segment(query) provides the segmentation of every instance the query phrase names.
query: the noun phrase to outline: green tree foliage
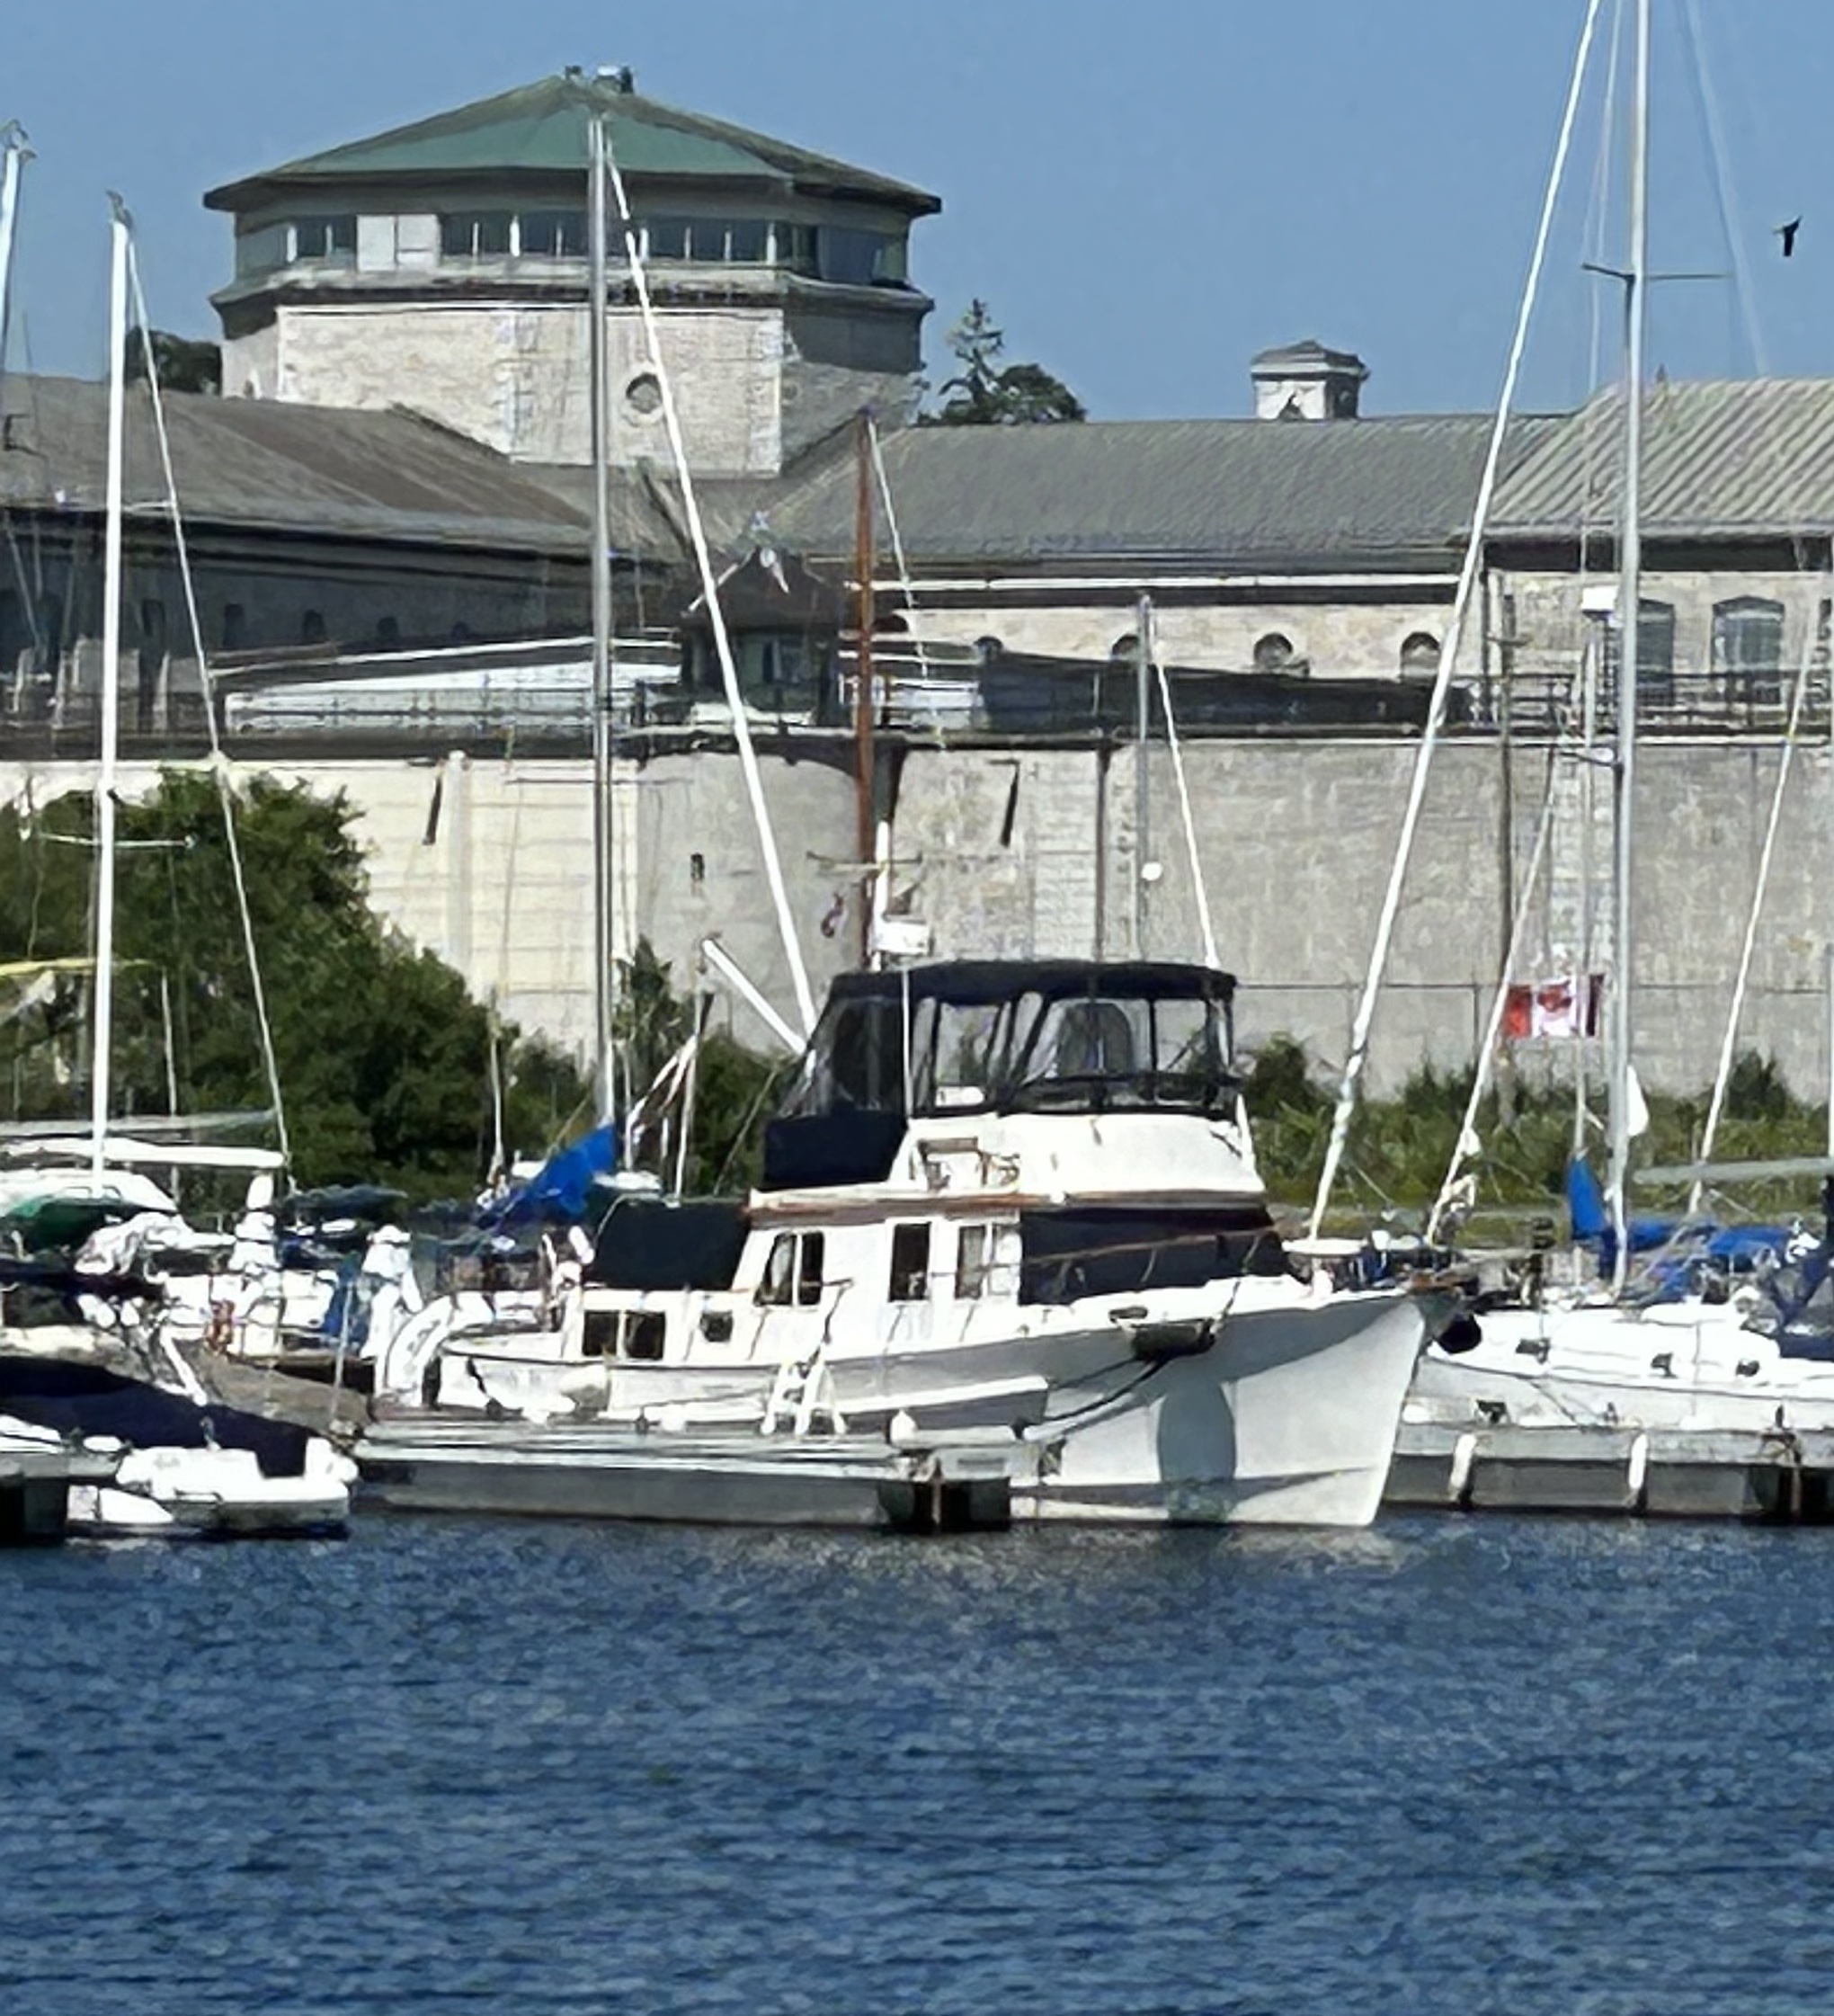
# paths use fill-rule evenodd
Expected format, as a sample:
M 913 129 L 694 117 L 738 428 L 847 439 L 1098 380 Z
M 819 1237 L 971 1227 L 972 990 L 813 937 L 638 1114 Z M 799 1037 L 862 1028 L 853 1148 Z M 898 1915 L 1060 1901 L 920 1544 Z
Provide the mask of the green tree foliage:
M 1337 1200 L 1346 1223 L 1365 1221 L 1376 1209 L 1422 1213 L 1435 1200 L 1449 1163 L 1473 1083 L 1470 1071 L 1447 1073 L 1423 1064 L 1393 1099 L 1362 1101 L 1353 1117 Z M 1480 1210 L 1559 1212 L 1573 1133 L 1574 1101 L 1571 1084 L 1514 1087 L 1507 1113 L 1494 1092 L 1481 1103 L 1477 1125 L 1482 1152 L 1474 1163 Z M 1309 1200 L 1315 1189 L 1332 1122 L 1335 1090 L 1315 1082 L 1302 1046 L 1286 1035 L 1260 1046 L 1243 1090 L 1255 1135 L 1258 1160 L 1271 1196 L 1292 1202 Z M 1822 1110 L 1794 1099 L 1773 1061 L 1748 1052 L 1736 1058 L 1714 1147 L 1715 1158 L 1735 1161 L 1819 1154 L 1825 1125 Z M 1641 1164 L 1684 1164 L 1696 1157 L 1709 1104 L 1705 1093 L 1687 1098 L 1651 1094 L 1651 1125 L 1635 1155 Z M 1752 1210 L 1782 1212 L 1814 1208 L 1814 1185 L 1750 1190 L 1740 1198 Z M 1678 1208 L 1683 1197 L 1638 1191 L 1637 1208 L 1659 1211 Z M 1594 1165 L 1603 1165 L 1597 1130 L 1592 1135 Z
M 958 368 L 939 388 L 945 402 L 925 419 L 930 424 L 947 425 L 1002 425 L 1078 422 L 1087 419 L 1084 406 L 1064 383 L 1033 362 L 1000 364 L 1005 340 L 984 302 L 977 299 L 950 332 L 948 341 Z
M 512 1150 L 541 1153 L 583 1108 L 579 1075 L 558 1052 L 498 1029 L 455 972 L 386 926 L 368 906 L 367 878 L 349 804 L 258 777 L 245 786 L 236 822 L 298 1182 L 374 1181 L 397 1185 L 416 1198 L 467 1193 L 483 1175 L 492 1140 L 490 1048 L 496 1041 L 506 1070 L 506 1132 Z M 180 1111 L 265 1108 L 269 1102 L 218 798 L 208 776 L 169 772 L 145 802 L 120 806 L 117 864 L 117 966 L 112 1111 L 121 1117 L 169 1111 L 167 1023 Z M 0 961 L 82 960 L 91 946 L 93 801 L 74 794 L 30 816 L 0 811 Z M 18 976 L 0 989 L 0 1097 L 21 1117 L 87 1115 L 89 982 L 85 972 Z
M 164 330 L 138 328 L 129 331 L 126 372 L 129 381 L 148 377 L 148 352 L 162 390 L 214 395 L 221 391 L 221 346 L 209 340 L 186 338 Z

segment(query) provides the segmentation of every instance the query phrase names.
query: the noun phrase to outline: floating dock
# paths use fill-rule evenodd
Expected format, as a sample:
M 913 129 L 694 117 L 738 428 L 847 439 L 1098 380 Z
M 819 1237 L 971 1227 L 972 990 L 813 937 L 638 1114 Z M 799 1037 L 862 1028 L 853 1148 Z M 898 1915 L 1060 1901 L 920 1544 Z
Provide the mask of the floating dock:
M 1402 1423 L 1383 1503 L 1386 1508 L 1428 1508 L 1815 1523 L 1834 1522 L 1834 1432 L 1770 1429 L 1761 1432 L 1576 1425 L 1540 1426 Z
M 66 1538 L 69 1486 L 73 1483 L 103 1483 L 113 1477 L 120 1460 L 120 1451 L 93 1451 L 68 1444 L 0 1441 L 0 1546 L 55 1544 Z
M 1014 1464 L 1025 1452 L 1007 1436 L 996 1446 L 904 1451 L 878 1438 L 838 1436 L 805 1443 L 752 1433 L 666 1433 L 597 1423 L 524 1426 L 516 1423 L 385 1419 L 373 1423 L 355 1450 L 369 1499 L 396 1509 L 763 1526 L 818 1526 L 923 1532 L 966 1530 L 1009 1524 Z

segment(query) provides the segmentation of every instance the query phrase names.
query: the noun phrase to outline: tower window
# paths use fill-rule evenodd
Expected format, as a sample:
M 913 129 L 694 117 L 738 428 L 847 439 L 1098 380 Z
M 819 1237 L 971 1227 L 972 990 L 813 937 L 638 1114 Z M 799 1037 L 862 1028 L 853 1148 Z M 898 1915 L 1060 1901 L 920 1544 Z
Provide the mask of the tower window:
M 522 257 L 583 259 L 589 253 L 587 212 L 582 209 L 523 212 L 517 218 L 517 252 Z M 611 236 L 616 243 L 615 227 Z
M 503 211 L 469 211 L 443 214 L 440 219 L 441 257 L 460 260 L 507 256 L 512 252 L 512 214 Z
M 294 261 L 348 263 L 354 260 L 356 246 L 356 219 L 354 213 L 309 216 L 293 219 L 289 227 L 291 236 L 291 256 Z

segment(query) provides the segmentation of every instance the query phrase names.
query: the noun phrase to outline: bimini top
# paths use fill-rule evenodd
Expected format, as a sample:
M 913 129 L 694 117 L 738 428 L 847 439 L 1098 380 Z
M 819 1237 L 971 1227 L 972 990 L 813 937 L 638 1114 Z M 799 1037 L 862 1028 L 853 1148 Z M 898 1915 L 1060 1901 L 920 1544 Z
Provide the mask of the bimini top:
M 992 1004 L 1034 993 L 1053 1000 L 1068 996 L 1108 994 L 1137 998 L 1233 999 L 1236 979 L 1230 974 L 1201 965 L 1162 961 L 1111 961 L 1055 959 L 938 961 L 893 971 L 841 973 L 831 982 L 829 999 L 871 997 Z
M 886 972 L 841 976 L 834 981 L 796 1085 L 767 1132 L 764 1188 L 810 1187 L 883 1180 L 911 1118 L 1003 1113 L 1089 1114 L 1112 1112 L 1233 1113 L 1240 1083 L 1233 1068 L 1232 976 L 1203 966 L 1083 960 L 991 960 L 941 963 Z

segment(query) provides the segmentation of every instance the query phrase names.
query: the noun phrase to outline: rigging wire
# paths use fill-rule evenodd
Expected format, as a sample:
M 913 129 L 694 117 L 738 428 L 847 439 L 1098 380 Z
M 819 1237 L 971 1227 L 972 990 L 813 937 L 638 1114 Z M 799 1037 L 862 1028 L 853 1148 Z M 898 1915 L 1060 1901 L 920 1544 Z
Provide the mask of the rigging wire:
M 1746 1002 L 1758 923 L 1769 883 L 1782 807 L 1801 731 L 1819 638 L 1820 612 L 1830 577 L 1823 572 L 1810 600 L 1758 865 L 1698 1155 L 1704 1161 L 1711 1158 L 1731 1080 L 1739 1030 Z M 1733 269 L 1734 292 L 1758 379 L 1768 378 L 1767 355 L 1759 325 L 1749 263 L 1736 222 L 1740 210 L 1718 101 L 1706 59 L 1697 0 L 1684 0 L 1682 16 L 1692 78 L 1697 93 L 1708 139 L 1719 220 Z M 1798 522 L 1789 533 L 1796 575 L 1810 575 L 1808 543 Z M 1770 446 L 1780 479 L 1787 474 L 1787 461 L 1774 436 Z M 1704 1191 L 1697 1181 L 1690 1192 L 1689 1215 L 1698 1214 Z
M 142 335 L 143 353 L 177 563 L 203 696 L 213 778 L 218 796 L 245 953 L 251 979 L 264 1072 L 283 1164 L 291 1171 L 290 1144 L 264 984 L 256 946 L 227 758 L 221 746 L 214 682 L 208 657 L 190 553 L 174 469 L 163 393 L 149 334 L 150 326 L 131 230 L 128 241 L 128 266 L 133 302 Z
M 1400 904 L 1402 889 L 1424 803 L 1426 788 L 1482 554 L 1484 533 L 1501 459 L 1501 452 L 1566 165 L 1602 0 L 1589 1 L 1479 486 L 1451 617 L 1440 657 L 1365 984 L 1354 1020 L 1349 1048 L 1310 1222 L 1309 1237 L 1318 1237 L 1333 1182 L 1343 1155 L 1368 1048 L 1372 1022 Z
M 919 664 L 921 676 L 927 691 L 932 677 L 932 666 L 925 639 L 917 626 L 918 611 L 914 589 L 883 452 L 881 436 L 872 412 L 866 414 L 866 426 L 870 457 L 898 570 L 902 597 L 912 623 L 911 633 Z M 939 719 L 931 720 L 939 747 L 948 746 Z
M 1214 969 L 1222 969 L 1200 855 L 1180 738 L 1176 727 L 1169 677 L 1162 656 L 1153 653 L 1153 665 L 1166 725 L 1169 752 L 1172 764 L 1206 963 Z
M 1556 800 L 1555 784 L 1562 752 L 1558 746 L 1549 750 L 1546 783 L 1532 849 L 1517 904 L 1502 970 L 1493 995 L 1479 1054 L 1480 1061 L 1444 1178 L 1424 1230 L 1428 1244 L 1436 1242 L 1443 1218 L 1451 1208 L 1464 1164 L 1480 1150 L 1475 1127 L 1479 1109 L 1489 1088 L 1488 1064 L 1496 1054 L 1509 991 L 1509 975 L 1515 970 L 1547 848 Z
M 648 361 L 657 380 L 663 416 L 676 469 L 731 718 L 731 725 L 752 808 L 780 939 L 805 1033 L 814 1033 L 816 1010 L 785 882 L 712 562 L 686 451 L 671 374 L 663 359 L 659 326 L 609 121 L 601 121 L 605 162 L 625 242 L 626 253 L 645 334 Z

